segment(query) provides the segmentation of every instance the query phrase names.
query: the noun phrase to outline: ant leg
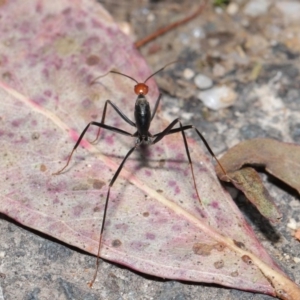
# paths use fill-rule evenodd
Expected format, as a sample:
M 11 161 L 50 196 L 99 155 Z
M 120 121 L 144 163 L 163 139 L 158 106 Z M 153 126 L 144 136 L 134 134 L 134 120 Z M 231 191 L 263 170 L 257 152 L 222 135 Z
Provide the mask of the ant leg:
M 94 125 L 99 127 L 102 128 L 125 135 L 129 136 L 134 137 L 135 135 L 115 127 L 109 126 L 108 125 L 97 122 L 92 121 L 87 125 L 80 135 L 73 149 L 70 154 L 66 164 L 62 169 L 57 172 L 56 172 L 51 175 L 58 175 L 62 173 L 66 168 L 68 166 L 72 156 L 74 152 L 80 143 L 83 137 L 90 126 L 90 125 Z
M 156 101 L 154 109 L 151 117 L 151 121 L 152 121 L 155 115 L 159 104 L 162 96 L 162 94 L 159 94 L 159 96 L 157 100 Z
M 195 190 L 200 203 L 201 205 L 202 203 L 197 187 L 194 172 L 193 166 L 189 150 L 188 144 L 186 138 L 185 133 L 183 129 L 182 123 L 179 121 L 181 131 L 184 142 L 186 152 L 189 162 L 193 179 L 194 185 Z
M 216 161 L 224 174 L 225 175 L 227 176 L 227 173 L 220 162 L 217 158 L 216 156 L 208 144 L 206 140 L 203 136 L 195 126 L 193 126 L 193 127 L 197 133 L 198 135 L 201 139 L 212 156 Z
M 202 203 L 197 187 L 194 172 L 193 166 L 190 154 L 189 149 L 184 130 L 184 128 L 181 123 L 179 118 L 177 118 L 163 131 L 160 133 L 154 135 L 154 137 L 156 137 L 153 142 L 153 143 L 157 143 L 160 140 L 165 136 L 173 133 L 181 131 L 187 156 L 191 170 L 195 190 L 200 203 L 201 205 Z M 172 129 L 178 122 L 180 126 L 179 128 Z
M 154 140 L 153 139 L 152 144 L 154 144 L 158 142 L 165 136 L 171 133 L 169 132 L 173 130 L 171 129 L 179 122 L 180 122 L 179 118 L 177 118 L 169 124 L 163 131 L 154 135 L 153 134 Z M 179 129 L 178 131 L 180 131 Z
M 101 121 L 100 123 L 104 124 L 106 115 L 107 107 L 107 106 L 109 103 L 112 107 L 119 115 L 123 120 L 129 124 L 134 127 L 136 127 L 136 124 L 127 117 L 114 103 L 109 100 L 106 100 L 104 107 L 104 109 L 102 115 Z M 89 142 L 93 144 L 99 139 L 101 127 L 99 127 L 96 137 L 93 141 L 91 141 Z
M 204 144 L 211 155 L 215 160 L 224 174 L 224 175 L 228 177 L 228 175 L 227 173 L 220 162 L 217 158 L 213 151 L 212 150 L 208 143 L 204 137 L 194 125 L 186 125 L 181 128 L 176 128 L 171 130 L 166 134 L 172 134 L 183 130 L 184 131 L 190 129 L 194 129 Z
M 88 285 L 90 286 L 88 287 L 92 287 L 96 279 L 99 267 L 100 253 L 102 243 L 102 239 L 103 235 L 105 222 L 107 213 L 108 204 L 110 193 L 110 189 L 113 185 L 118 176 L 122 169 L 127 159 L 132 153 L 139 145 L 140 144 L 136 144 L 133 148 L 131 148 L 121 163 L 113 177 L 109 184 L 105 205 L 104 209 L 102 222 L 101 226 L 99 242 L 98 247 L 97 257 L 96 266 L 95 272 L 91 281 Z

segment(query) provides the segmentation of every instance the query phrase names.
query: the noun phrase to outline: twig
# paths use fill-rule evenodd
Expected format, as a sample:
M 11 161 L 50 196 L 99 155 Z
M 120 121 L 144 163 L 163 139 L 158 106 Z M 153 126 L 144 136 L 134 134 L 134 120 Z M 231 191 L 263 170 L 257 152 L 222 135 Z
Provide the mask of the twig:
M 204 3 L 193 13 L 191 15 L 184 18 L 165 27 L 158 29 L 158 30 L 142 39 L 141 39 L 136 42 L 135 43 L 136 48 L 139 48 L 143 46 L 149 42 L 153 40 L 171 30 L 179 26 L 188 22 L 196 17 L 202 13 L 208 2 L 208 0 L 204 0 Z

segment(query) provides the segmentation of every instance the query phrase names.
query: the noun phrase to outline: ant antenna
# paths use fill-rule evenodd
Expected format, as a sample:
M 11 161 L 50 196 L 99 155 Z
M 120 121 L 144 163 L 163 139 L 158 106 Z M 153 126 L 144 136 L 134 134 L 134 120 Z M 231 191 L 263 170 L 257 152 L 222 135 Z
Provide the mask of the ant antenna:
M 176 63 L 180 61 L 178 60 L 174 61 L 173 61 L 167 64 L 163 67 L 155 72 L 147 78 L 144 82 L 145 83 L 151 78 L 155 75 L 163 70 L 170 65 Z
M 91 82 L 91 85 L 97 82 L 95 81 L 105 76 L 109 73 L 113 73 L 116 74 L 121 75 L 130 79 L 137 83 L 136 84 L 134 87 L 134 91 L 136 95 L 147 95 L 149 90 L 149 88 L 146 84 L 147 81 L 158 73 L 160 72 L 170 65 L 175 63 L 180 61 L 178 60 L 177 60 L 169 63 L 152 74 L 148 77 L 146 79 L 144 82 L 138 82 L 137 80 L 130 76 L 120 72 L 113 70 L 112 70 L 105 74 L 97 77 Z

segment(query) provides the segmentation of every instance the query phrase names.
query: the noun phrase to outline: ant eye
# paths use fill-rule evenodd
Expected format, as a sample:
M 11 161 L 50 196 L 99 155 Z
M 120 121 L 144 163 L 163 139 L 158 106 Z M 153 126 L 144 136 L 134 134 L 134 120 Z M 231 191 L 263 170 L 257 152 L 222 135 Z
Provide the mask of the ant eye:
M 146 95 L 148 92 L 148 86 L 144 83 L 137 83 L 139 84 L 135 85 L 134 90 L 135 94 L 138 95 Z

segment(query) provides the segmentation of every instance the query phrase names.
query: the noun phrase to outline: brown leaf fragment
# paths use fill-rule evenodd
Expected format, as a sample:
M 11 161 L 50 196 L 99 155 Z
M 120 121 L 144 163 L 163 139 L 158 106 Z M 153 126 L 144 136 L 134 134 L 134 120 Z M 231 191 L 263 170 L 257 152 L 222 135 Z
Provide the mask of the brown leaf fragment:
M 243 165 L 248 164 L 260 165 L 265 166 L 267 172 L 273 175 L 295 189 L 300 193 L 300 146 L 295 144 L 280 142 L 275 140 L 263 138 L 257 138 L 242 142 L 230 149 L 220 160 L 221 163 L 225 170 L 229 173 L 233 172 L 241 168 Z M 215 170 L 221 180 L 229 181 L 229 178 L 224 179 L 224 175 L 218 165 Z
M 258 173 L 252 168 L 247 167 L 241 169 L 234 172 L 229 173 L 229 177 L 236 188 L 242 191 L 250 202 L 257 208 L 262 215 L 272 222 L 277 222 L 281 219 L 282 215 L 278 210 L 272 198 L 267 190 L 264 186 Z
M 300 229 L 297 229 L 294 234 L 294 236 L 299 242 L 300 240 Z

